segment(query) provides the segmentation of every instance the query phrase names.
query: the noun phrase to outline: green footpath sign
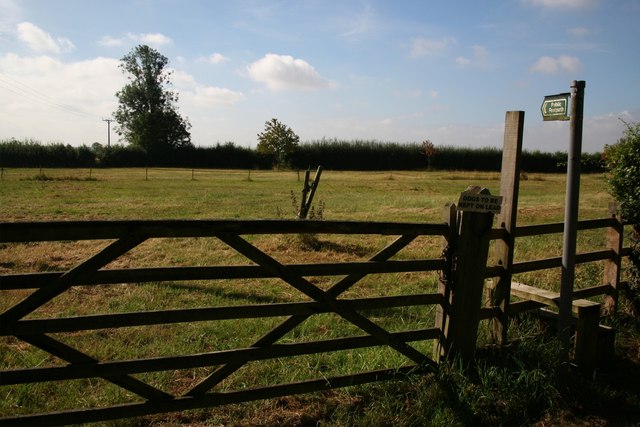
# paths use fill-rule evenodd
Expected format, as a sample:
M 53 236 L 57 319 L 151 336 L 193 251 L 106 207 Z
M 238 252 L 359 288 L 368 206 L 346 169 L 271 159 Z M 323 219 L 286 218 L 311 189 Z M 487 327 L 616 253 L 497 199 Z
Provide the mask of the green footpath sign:
M 565 93 L 556 95 L 546 96 L 545 97 L 541 107 L 542 116 L 544 121 L 563 120 L 569 120 L 569 116 L 568 114 L 570 93 Z

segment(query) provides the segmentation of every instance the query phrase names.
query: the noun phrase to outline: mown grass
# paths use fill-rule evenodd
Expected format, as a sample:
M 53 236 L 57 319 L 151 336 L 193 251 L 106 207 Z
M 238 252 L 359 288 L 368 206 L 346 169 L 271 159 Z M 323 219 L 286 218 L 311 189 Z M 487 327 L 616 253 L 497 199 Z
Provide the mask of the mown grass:
M 7 220 L 82 219 L 174 218 L 272 218 L 280 216 L 291 217 L 291 190 L 298 194 L 302 187 L 302 173 L 288 172 L 221 170 L 171 170 L 137 169 L 5 169 L 0 188 L 0 215 Z M 344 172 L 324 171 L 316 199 L 324 201 L 326 219 L 422 221 L 439 221 L 443 204 L 456 201 L 459 195 L 468 185 L 481 185 L 497 195 L 500 174 L 471 172 Z M 563 175 L 530 174 L 527 180 L 522 182 L 519 220 L 520 225 L 556 221 L 563 219 L 565 181 Z M 606 193 L 604 181 L 600 175 L 583 175 L 580 215 L 583 219 L 602 217 L 606 212 L 610 196 Z M 49 177 L 47 181 L 34 181 L 39 174 Z M 92 181 L 82 181 L 91 175 Z
M 513 325 L 514 344 L 502 352 L 482 351 L 475 366 L 446 365 L 437 373 L 402 381 L 212 409 L 118 421 L 111 425 L 276 425 L 459 425 L 482 424 L 526 425 L 558 414 L 570 423 L 569 414 L 586 402 L 595 405 L 598 398 L 579 398 L 575 389 L 596 391 L 588 382 L 562 387 L 556 381 L 558 368 L 555 341 L 543 338 L 535 324 L 525 320 Z M 0 216 L 6 221 L 203 218 L 225 219 L 294 218 L 290 192 L 299 193 L 303 184 L 298 172 L 132 169 L 57 170 L 5 169 L 0 186 Z M 500 174 L 469 172 L 323 172 L 315 203 L 322 201 L 324 219 L 353 220 L 440 222 L 443 204 L 455 201 L 467 185 L 482 185 L 497 195 Z M 298 291 L 274 279 L 241 281 L 168 282 L 73 288 L 38 310 L 37 315 L 65 316 L 98 313 L 297 301 L 305 299 Z M 114 329 L 55 335 L 64 342 L 96 358 L 118 360 L 176 354 L 188 354 L 248 346 L 283 319 L 273 318 Z M 250 364 L 222 384 L 225 390 L 398 366 L 407 360 L 388 349 L 364 349 Z M 0 388 L 0 415 L 124 403 L 133 396 L 100 379 L 74 381 L 60 394 L 55 383 Z M 152 239 L 106 268 L 121 268 L 169 265 L 224 265 L 247 264 L 241 256 L 215 239 Z M 389 237 L 320 236 L 314 248 L 305 247 L 295 236 L 246 236 L 256 245 L 282 262 L 327 262 L 366 259 L 391 241 Z M 0 246 L 0 272 L 62 271 L 87 258 L 107 243 L 90 241 L 17 244 Z M 564 175 L 530 175 L 521 183 L 518 225 L 563 221 L 564 208 Z M 365 297 L 435 291 L 439 278 L 435 275 L 393 274 L 370 276 L 342 296 Z M 284 343 L 359 334 L 356 328 L 334 315 L 315 315 L 283 338 Z M 433 306 L 365 312 L 370 319 L 391 331 L 433 326 Z M 64 363 L 16 339 L 2 339 L 0 358 L 3 369 L 55 365 Z M 580 219 L 606 217 L 609 198 L 601 175 L 586 175 L 582 178 Z M 561 256 L 562 235 L 518 239 L 515 261 Z M 152 384 L 177 394 L 185 392 L 211 370 L 196 369 L 140 375 Z M 440 256 L 440 240 L 427 237 L 416 240 L 398 256 L 402 259 Z M 560 280 L 559 268 L 519 276 L 516 280 L 558 290 Z M 640 397 L 625 389 L 619 390 L 603 382 L 597 395 L 610 401 L 623 400 L 633 408 L 640 408 Z M 576 288 L 600 284 L 602 265 L 578 266 Z M 589 251 L 604 248 L 604 229 L 579 233 L 578 251 Z M 638 344 L 637 325 L 623 327 L 623 351 Z M 0 304 L 3 310 L 28 295 L 30 291 L 4 292 Z M 337 277 L 315 277 L 308 280 L 326 290 Z M 416 344 L 429 355 L 431 342 Z

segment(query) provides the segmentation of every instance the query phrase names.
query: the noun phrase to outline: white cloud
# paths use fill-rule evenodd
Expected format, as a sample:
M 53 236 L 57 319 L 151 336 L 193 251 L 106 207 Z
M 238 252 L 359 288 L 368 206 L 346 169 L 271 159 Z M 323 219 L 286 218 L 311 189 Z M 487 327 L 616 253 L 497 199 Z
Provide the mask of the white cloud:
M 193 100 L 197 106 L 203 107 L 222 106 L 231 106 L 236 104 L 244 99 L 244 95 L 241 93 L 230 89 L 208 86 L 196 88 Z
M 149 33 L 145 34 L 133 35 L 142 42 L 149 45 L 156 46 L 162 46 L 167 45 L 172 43 L 172 40 L 168 37 L 160 33 Z
M 107 47 L 118 47 L 123 45 L 125 41 L 125 39 L 121 38 L 116 38 L 109 36 L 103 36 L 98 42 L 99 45 Z
M 174 70 L 173 70 L 172 81 L 180 97 L 180 105 L 184 104 L 185 110 L 194 110 L 198 108 L 223 107 L 229 107 L 234 105 L 244 99 L 244 95 L 240 92 L 225 88 L 204 86 L 197 82 L 193 76 L 185 72 Z
M 187 109 L 189 104 L 199 108 L 224 107 L 231 107 L 244 99 L 244 95 L 240 92 L 235 91 L 225 88 L 206 86 L 197 86 L 193 91 L 180 91 L 180 100 L 185 103 L 185 109 Z
M 324 78 L 308 63 L 301 59 L 297 59 L 287 55 L 267 54 L 261 59 L 249 65 L 247 69 L 250 77 L 255 81 L 266 84 L 269 89 L 274 91 L 289 90 L 313 90 L 334 87 L 334 83 Z
M 456 43 L 455 37 L 444 37 L 440 39 L 417 38 L 413 40 L 410 56 L 413 58 L 418 58 L 438 54 L 443 52 L 452 45 Z
M 108 117 L 117 109 L 118 103 L 115 94 L 128 82 L 118 67 L 120 62 L 116 59 L 99 57 L 77 62 L 66 62 L 50 55 L 27 57 L 14 54 L 0 55 L 0 91 L 2 98 L 0 105 L 0 117 L 5 117 L 1 128 L 3 137 L 32 138 L 46 143 L 60 141 L 74 145 L 90 144 L 96 141 L 106 144 L 107 135 L 106 125 L 101 119 Z M 212 118 L 212 109 L 232 107 L 245 99 L 242 93 L 231 89 L 204 85 L 196 80 L 192 75 L 182 71 L 173 70 L 172 84 L 179 95 L 178 105 L 181 113 L 191 118 L 194 130 L 202 133 L 209 129 Z M 115 143 L 117 139 L 112 123 L 111 143 Z M 234 139 L 233 134 L 224 137 Z M 212 133 L 217 135 L 219 129 Z
M 0 58 L 0 73 L 10 78 L 16 82 L 14 88 L 26 95 L 19 103 L 46 106 L 55 108 L 56 104 L 69 105 L 81 111 L 99 114 L 108 114 L 110 111 L 98 111 L 94 110 L 95 105 L 106 101 L 115 101 L 115 92 L 120 89 L 126 80 L 118 68 L 119 60 L 100 57 L 88 60 L 70 63 L 66 63 L 46 55 L 34 57 L 24 57 L 13 54 L 8 54 Z
M 231 61 L 230 60 L 229 58 L 217 52 L 212 54 L 208 57 L 204 59 L 207 61 L 213 64 L 219 64 L 227 62 Z
M 431 90 L 430 93 L 430 97 L 433 99 L 437 99 L 439 96 L 439 92 L 436 90 Z
M 594 7 L 598 2 L 598 0 L 523 0 L 523 3 L 528 4 L 535 6 L 552 9 L 581 9 Z
M 530 69 L 531 72 L 534 72 L 548 74 L 555 74 L 561 72 L 565 72 L 574 73 L 582 71 L 583 66 L 580 60 L 576 57 L 565 55 L 561 55 L 557 57 L 544 56 L 540 58 L 534 63 Z
M 101 46 L 110 47 L 119 47 L 131 42 L 136 43 L 140 43 L 149 45 L 153 47 L 157 47 L 172 44 L 172 39 L 160 33 L 142 33 L 138 34 L 132 33 L 127 33 L 125 36 L 118 38 L 106 35 L 101 38 L 98 42 Z
M 119 60 L 100 57 L 78 62 L 67 63 L 48 55 L 26 57 L 13 54 L 0 55 L 0 74 L 3 78 L 0 85 L 8 90 L 3 92 L 3 101 L 0 105 L 0 117 L 9 118 L 3 122 L 3 134 L 19 138 L 34 138 L 43 142 L 60 141 L 74 145 L 89 144 L 95 141 L 106 141 L 106 130 L 102 118 L 110 116 L 117 107 L 117 101 L 115 94 L 127 81 L 118 68 Z
M 465 57 L 460 56 L 456 58 L 455 61 L 457 65 L 464 68 L 465 67 L 469 66 L 471 62 L 471 60 Z
M 32 50 L 39 52 L 45 52 L 59 54 L 59 53 L 68 52 L 75 48 L 74 44 L 67 38 L 55 38 L 37 26 L 29 22 L 22 22 L 17 25 L 17 32 L 18 38 L 28 46 Z

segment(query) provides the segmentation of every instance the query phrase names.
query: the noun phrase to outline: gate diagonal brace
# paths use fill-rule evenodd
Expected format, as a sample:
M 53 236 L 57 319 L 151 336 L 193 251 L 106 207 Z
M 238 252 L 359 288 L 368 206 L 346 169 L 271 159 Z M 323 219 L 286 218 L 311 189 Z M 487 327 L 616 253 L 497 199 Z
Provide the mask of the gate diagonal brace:
M 189 391 L 185 395 L 194 396 L 203 394 L 232 374 L 243 366 L 244 362 L 237 362 L 239 363 L 227 364 L 220 367 Z M 288 318 L 253 344 L 253 347 L 263 347 L 268 346 L 274 343 L 283 336 L 310 317 L 310 315 L 296 315 Z M 389 245 L 369 259 L 374 262 L 384 261 L 396 254 L 414 240 L 418 236 L 415 234 L 409 234 L 401 236 Z M 327 297 L 333 300 L 367 275 L 365 274 L 351 274 L 342 278 L 329 289 L 326 293 Z M 269 261 L 280 265 L 276 260 Z M 260 251 L 253 247 L 253 251 Z
M 36 335 L 21 335 L 16 337 L 51 354 L 72 364 L 98 364 L 98 360 L 55 339 L 45 334 L 40 334 Z M 173 396 L 129 375 L 117 375 L 113 376 L 103 376 L 102 378 L 116 385 L 140 396 L 148 400 L 155 399 L 171 399 Z
M 83 279 L 95 273 L 99 269 L 108 264 L 130 250 L 139 245 L 146 240 L 146 237 L 136 234 L 132 234 L 121 238 L 112 243 L 93 256 L 83 262 L 56 279 L 49 285 L 40 288 L 24 299 L 0 315 L 0 325 L 8 325 L 26 316 L 64 292 L 73 286 L 79 279 Z
M 358 327 L 376 338 L 381 342 L 390 346 L 420 365 L 425 364 L 427 357 L 404 342 L 395 338 L 388 332 L 354 310 L 337 303 L 336 299 L 302 277 L 292 272 L 289 268 L 258 249 L 237 235 L 219 235 L 220 239 L 249 259 L 259 264 L 301 292 L 330 309 Z
M 42 287 L 0 315 L 0 325 L 9 326 L 72 287 L 75 282 L 92 274 L 122 255 L 145 241 L 146 237 L 136 234 L 131 234 L 115 241 L 99 252 L 57 278 L 49 285 Z M 21 335 L 15 337 L 72 364 L 83 363 L 98 363 L 98 360 L 57 340 L 45 334 Z M 172 398 L 173 396 L 128 375 L 102 377 L 106 380 L 146 399 L 160 399 Z

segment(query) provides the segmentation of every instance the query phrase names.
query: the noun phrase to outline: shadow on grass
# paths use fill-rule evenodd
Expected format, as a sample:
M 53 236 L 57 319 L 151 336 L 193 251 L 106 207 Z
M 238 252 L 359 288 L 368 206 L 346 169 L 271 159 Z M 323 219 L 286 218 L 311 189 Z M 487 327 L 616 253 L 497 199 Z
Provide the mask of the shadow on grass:
M 163 285 L 175 290 L 183 290 L 211 295 L 249 303 L 284 303 L 291 302 L 289 299 L 279 298 L 269 295 L 262 295 L 251 292 L 244 292 L 236 290 L 232 291 L 216 285 L 207 285 L 207 286 L 191 284 L 169 282 Z

